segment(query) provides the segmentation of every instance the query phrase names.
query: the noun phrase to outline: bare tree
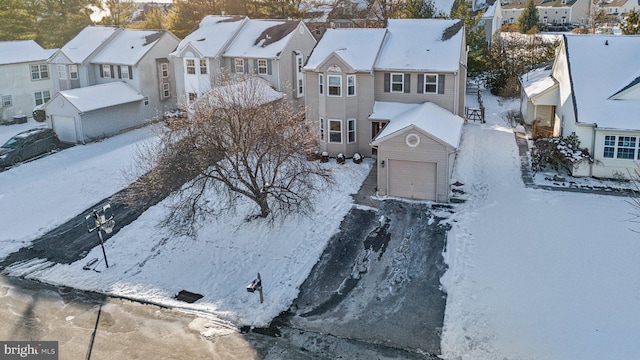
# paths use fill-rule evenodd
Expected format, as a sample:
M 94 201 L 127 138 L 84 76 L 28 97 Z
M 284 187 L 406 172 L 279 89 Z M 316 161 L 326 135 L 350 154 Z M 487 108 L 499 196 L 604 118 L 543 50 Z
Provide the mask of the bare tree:
M 199 222 L 208 216 L 215 216 L 235 209 L 242 199 L 249 199 L 255 204 L 257 212 L 249 219 L 260 217 L 270 219 L 283 218 L 292 213 L 307 213 L 313 209 L 314 194 L 332 182 L 330 172 L 317 161 L 309 161 L 306 156 L 317 150 L 317 137 L 303 118 L 302 110 L 292 108 L 291 102 L 273 89 L 262 79 L 254 77 L 239 81 L 225 82 L 191 104 L 189 118 L 172 122 L 170 128 L 161 137 L 157 145 L 143 149 L 138 157 L 140 166 L 147 166 L 149 171 L 130 191 L 130 201 L 145 201 L 158 194 L 167 194 L 173 192 L 171 210 L 163 223 L 176 233 L 194 235 Z

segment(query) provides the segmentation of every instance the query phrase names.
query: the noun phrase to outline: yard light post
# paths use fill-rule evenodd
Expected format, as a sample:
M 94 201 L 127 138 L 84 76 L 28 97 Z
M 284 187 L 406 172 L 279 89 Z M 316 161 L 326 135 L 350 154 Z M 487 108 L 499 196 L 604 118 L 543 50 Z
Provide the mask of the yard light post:
M 104 246 L 104 242 L 102 232 L 103 231 L 108 234 L 112 232 L 115 225 L 115 220 L 113 220 L 114 216 L 110 204 L 107 203 L 100 208 L 94 209 L 93 208 L 92 212 L 85 217 L 86 224 L 89 232 L 94 232 L 92 231 L 97 230 L 105 262 L 106 267 L 109 268 L 106 253 Z

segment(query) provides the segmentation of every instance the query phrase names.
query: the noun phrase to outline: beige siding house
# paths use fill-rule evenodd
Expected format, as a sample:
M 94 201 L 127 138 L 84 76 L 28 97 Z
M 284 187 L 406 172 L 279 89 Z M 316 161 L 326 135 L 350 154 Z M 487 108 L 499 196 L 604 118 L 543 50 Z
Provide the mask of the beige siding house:
M 332 156 L 342 154 L 348 157 L 358 154 L 377 158 L 379 194 L 384 195 L 436 201 L 448 201 L 450 176 L 463 120 L 457 115 L 463 113 L 466 78 L 466 46 L 463 23 L 455 20 L 415 19 L 407 20 L 391 19 L 385 29 L 358 29 L 328 30 L 316 47 L 304 69 L 307 86 L 306 95 L 306 119 L 316 123 L 321 150 Z M 429 130 L 447 128 L 458 136 L 444 141 Z M 400 124 L 405 124 L 402 128 L 395 129 Z

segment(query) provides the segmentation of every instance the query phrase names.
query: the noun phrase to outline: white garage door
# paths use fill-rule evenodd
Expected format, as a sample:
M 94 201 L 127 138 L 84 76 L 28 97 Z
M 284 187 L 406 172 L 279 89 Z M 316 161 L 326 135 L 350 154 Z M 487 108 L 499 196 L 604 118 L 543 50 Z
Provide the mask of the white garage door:
M 406 198 L 436 201 L 437 169 L 437 164 L 430 162 L 422 162 L 399 160 L 389 159 L 388 162 L 389 169 L 388 170 L 389 177 L 388 184 L 388 195 Z
M 73 117 L 61 116 L 52 116 L 52 122 L 54 131 L 62 142 L 75 143 L 77 142 L 75 120 Z

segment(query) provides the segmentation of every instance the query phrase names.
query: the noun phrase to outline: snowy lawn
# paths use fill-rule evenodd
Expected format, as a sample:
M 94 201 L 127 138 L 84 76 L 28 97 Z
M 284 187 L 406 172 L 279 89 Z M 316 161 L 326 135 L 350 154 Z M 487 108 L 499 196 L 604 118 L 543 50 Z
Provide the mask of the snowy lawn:
M 442 342 L 444 359 L 538 359 L 542 360 L 597 359 L 632 359 L 640 355 L 640 281 L 636 280 L 640 269 L 640 235 L 630 229 L 638 230 L 638 226 L 628 221 L 633 210 L 624 198 L 529 189 L 524 187 L 519 168 L 519 158 L 512 129 L 507 127 L 501 116 L 510 108 L 518 108 L 517 100 L 498 103 L 496 98 L 484 92 L 487 109 L 487 124 L 466 124 L 453 180 L 463 182 L 470 199 L 459 206 L 451 220 L 453 227 L 449 234 L 445 258 L 450 267 L 442 280 L 448 294 Z
M 85 259 L 69 265 L 56 265 L 38 260 L 14 266 L 6 270 L 11 275 L 38 279 L 48 283 L 57 284 L 176 307 L 212 313 L 238 324 L 265 326 L 290 305 L 297 295 L 299 287 L 319 258 L 331 236 L 337 231 L 342 219 L 352 207 L 351 194 L 357 192 L 373 163 L 369 158 L 359 165 L 348 160 L 344 166 L 332 161 L 324 165 L 331 168 L 335 183 L 318 196 L 314 213 L 308 216 L 295 215 L 271 226 L 261 219 L 245 222 L 245 218 L 256 211 L 249 202 L 236 213 L 208 221 L 200 230 L 197 239 L 177 237 L 156 226 L 167 210 L 163 202 L 151 208 L 105 243 L 109 269 L 102 261 L 96 268 L 99 272 L 82 269 L 89 260 L 103 257 L 100 247 L 94 248 Z M 14 197 L 6 200 L 25 214 L 5 224 L 12 230 L 2 234 L 8 239 L 31 239 L 45 230 L 79 213 L 104 197 L 116 191 L 124 184 L 122 169 L 129 165 L 135 144 L 110 147 L 109 154 L 100 146 L 109 142 L 132 141 L 133 134 L 119 136 L 97 144 L 75 147 L 50 156 L 30 163 L 0 174 L 2 180 L 25 177 L 37 183 L 28 187 L 17 180 L 12 184 Z M 260 304 L 258 294 L 245 291 L 247 285 L 259 272 L 262 276 L 265 304 Z M 178 301 L 173 298 L 181 289 L 204 295 L 202 299 L 193 304 Z M 43 220 L 31 223 L 21 219 L 31 212 L 32 204 L 44 204 Z M 76 150 L 85 153 L 85 158 L 75 158 Z M 60 156 L 67 163 L 64 167 L 56 162 Z M 40 195 L 45 201 L 29 200 Z M 52 172 L 62 166 L 66 171 Z M 42 188 L 37 193 L 31 188 Z M 34 175 L 28 171 L 41 171 Z M 26 197 L 29 201 L 17 201 Z

